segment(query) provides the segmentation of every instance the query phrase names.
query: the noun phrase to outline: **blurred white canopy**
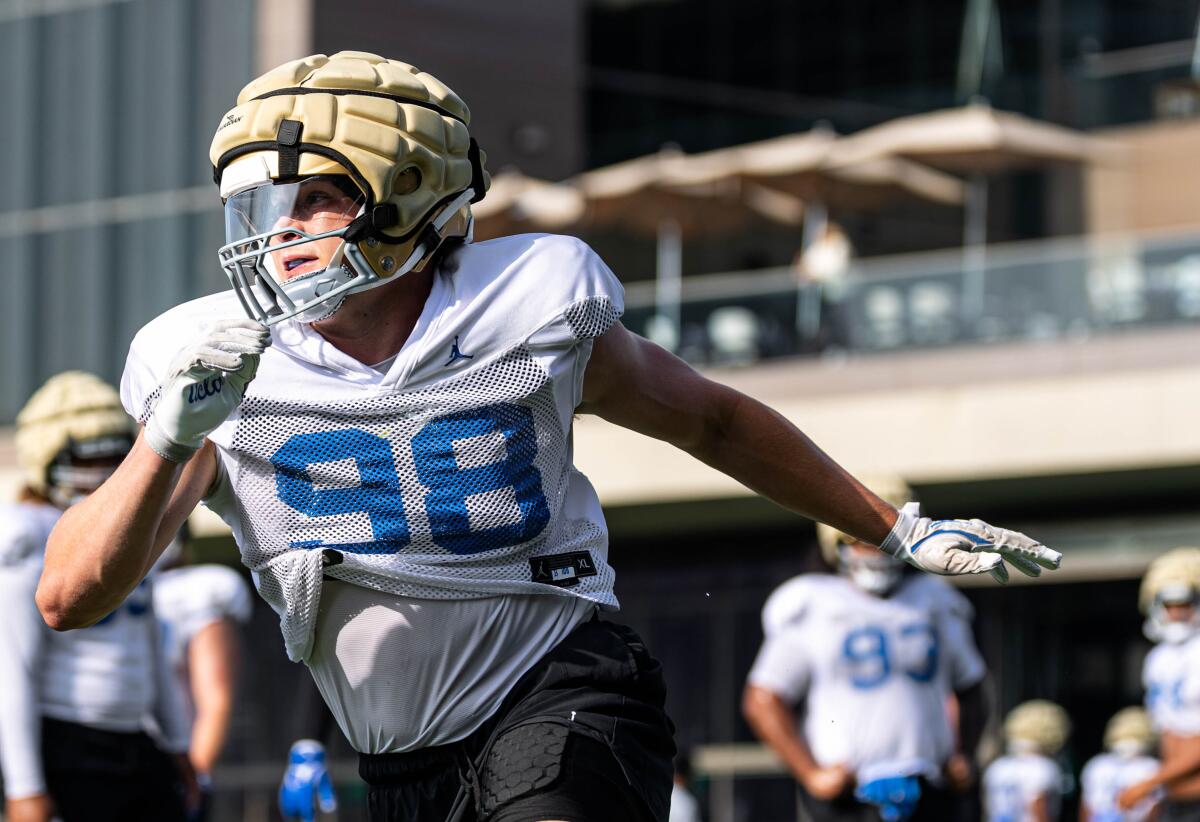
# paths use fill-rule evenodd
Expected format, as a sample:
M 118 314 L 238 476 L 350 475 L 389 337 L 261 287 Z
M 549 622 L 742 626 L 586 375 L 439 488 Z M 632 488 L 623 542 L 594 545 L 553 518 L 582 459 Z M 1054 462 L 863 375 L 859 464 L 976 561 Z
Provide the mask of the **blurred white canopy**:
M 568 181 L 581 192 L 587 205 L 585 223 L 598 227 L 619 227 L 641 233 L 657 233 L 663 221 L 672 221 L 685 237 L 735 232 L 756 219 L 797 226 L 803 221 L 804 205 L 799 198 L 741 180 L 703 155 L 687 155 L 676 149 L 665 149 L 659 152 L 583 173 Z
M 942 169 L 968 174 L 987 174 L 1054 163 L 1081 163 L 1104 160 L 1117 151 L 1112 144 L 1073 130 L 1033 119 L 1017 113 L 997 110 L 984 102 L 976 102 L 966 106 L 899 118 L 859 132 L 842 140 L 844 155 L 850 162 L 889 157 L 899 157 L 914 160 Z
M 810 131 L 697 155 L 682 174 L 682 180 L 701 181 L 730 177 L 792 195 L 808 203 L 820 203 L 835 210 L 866 211 L 881 209 L 898 200 L 913 199 L 955 205 L 963 202 L 963 185 L 959 179 L 898 157 L 880 156 L 855 157 L 847 154 L 843 148 L 848 138 L 839 138 L 829 129 L 817 128 Z
M 486 198 L 471 207 L 476 223 L 476 235 L 482 239 L 523 231 L 561 230 L 576 224 L 584 214 L 585 204 L 582 194 L 575 188 L 561 183 L 554 183 L 527 176 L 514 169 L 505 169 L 493 177 Z

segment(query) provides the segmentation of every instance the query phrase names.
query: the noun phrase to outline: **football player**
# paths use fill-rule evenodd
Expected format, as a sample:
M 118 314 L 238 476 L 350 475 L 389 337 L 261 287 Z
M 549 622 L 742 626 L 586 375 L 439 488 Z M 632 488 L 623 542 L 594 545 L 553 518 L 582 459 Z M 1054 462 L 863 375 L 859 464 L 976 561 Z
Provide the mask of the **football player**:
M 17 418 L 16 449 L 26 483 L 19 503 L 0 506 L 0 764 L 5 786 L 7 822 L 47 822 L 56 816 L 65 822 L 146 819 L 171 821 L 185 818 L 180 774 L 176 761 L 159 746 L 178 753 L 187 749 L 187 730 L 174 685 L 162 657 L 148 580 L 139 583 L 87 629 L 58 634 L 49 630 L 37 612 L 33 598 L 47 536 L 64 508 L 91 493 L 115 468 L 133 444 L 134 428 L 114 389 L 88 373 L 68 371 L 53 378 L 33 394 Z M 158 743 L 145 733 L 152 717 L 159 733 Z
M 968 755 L 974 751 L 983 728 L 982 681 L 986 670 L 971 634 L 972 607 L 961 594 L 936 577 L 904 571 L 907 566 L 857 538 L 820 524 L 817 535 L 824 558 L 837 575 L 805 574 L 786 582 L 771 595 L 763 609 L 764 642 L 747 680 L 742 712 L 758 736 L 777 753 L 798 781 L 801 818 L 818 822 L 841 820 L 957 819 L 958 790 L 965 791 L 972 778 Z M 902 482 L 871 483 L 882 498 L 902 506 L 910 494 Z M 958 694 L 960 728 L 951 721 L 947 703 Z
M 1006 573 L 1005 559 L 1028 574 L 1058 565 L 1059 556 L 1027 537 L 974 521 L 935 523 L 911 509 L 900 512 L 868 492 L 776 412 L 713 381 L 619 325 L 624 296 L 619 281 L 588 247 L 574 238 L 526 234 L 471 244 L 470 203 L 484 197 L 488 180 L 463 101 L 435 77 L 402 63 L 358 51 L 290 61 L 247 85 L 216 131 L 210 154 L 226 213 L 227 240 L 219 255 L 234 289 L 171 309 L 135 336 L 122 382 L 123 400 L 145 428 L 129 457 L 103 488 L 56 525 L 37 597 L 43 613 L 55 627 L 87 624 L 133 587 L 189 511 L 203 499 L 231 525 L 261 595 L 278 611 L 287 653 L 306 662 L 359 758 L 373 820 L 476 814 L 492 820 L 665 819 L 669 801 L 673 747 L 660 668 L 633 632 L 595 617 L 617 608 L 603 516 L 594 489 L 571 465 L 573 414 L 589 413 L 676 445 L 794 510 L 828 522 L 934 573 Z
M 1065 745 L 1070 732 L 1070 721 L 1065 711 L 1058 705 L 1045 700 L 1032 700 L 1016 706 L 1006 717 L 1004 731 L 1007 747 L 1006 753 L 990 763 L 984 773 L 983 786 L 985 817 L 989 822 L 1052 822 L 1059 819 L 1064 783 L 1064 774 L 1055 757 Z
M 1120 711 L 1112 717 L 1106 727 L 1104 737 L 1105 752 L 1100 753 L 1086 763 L 1081 776 L 1082 794 L 1080 822 L 1143 822 L 1151 818 L 1157 797 L 1151 796 L 1127 811 L 1122 811 L 1118 804 L 1118 795 L 1127 788 L 1152 776 L 1158 771 L 1159 762 L 1153 755 L 1156 743 L 1155 735 L 1149 716 L 1142 707 L 1129 707 Z
M 1143 669 L 1143 681 L 1146 691 L 1146 707 L 1160 736 L 1161 767 L 1156 773 L 1124 790 L 1118 799 L 1121 809 L 1134 809 L 1158 791 L 1165 791 L 1160 820 L 1200 819 L 1200 642 L 1198 600 L 1200 589 L 1200 548 L 1185 547 L 1172 550 L 1153 560 L 1144 577 L 1139 594 L 1139 605 L 1146 618 L 1144 633 L 1156 645 L 1147 657 Z
M 191 741 L 188 754 L 201 794 L 201 800 L 189 817 L 189 822 L 203 822 L 207 817 L 212 784 L 212 773 L 225 741 L 232 715 L 241 660 L 241 625 L 249 621 L 253 605 L 249 586 L 235 570 L 219 564 L 189 564 L 189 536 L 185 527 L 160 559 L 153 590 L 155 612 L 163 628 L 166 657 L 183 690 L 191 721 Z

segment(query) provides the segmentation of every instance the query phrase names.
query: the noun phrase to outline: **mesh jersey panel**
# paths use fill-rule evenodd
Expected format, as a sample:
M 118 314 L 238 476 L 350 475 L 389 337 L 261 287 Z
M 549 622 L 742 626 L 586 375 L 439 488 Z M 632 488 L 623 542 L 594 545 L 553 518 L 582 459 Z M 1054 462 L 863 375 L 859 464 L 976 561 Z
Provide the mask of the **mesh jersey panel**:
M 285 641 L 302 659 L 309 647 L 322 574 L 397 595 L 434 599 L 483 597 L 506 593 L 570 593 L 613 607 L 613 572 L 606 562 L 606 533 L 595 521 L 560 517 L 571 469 L 569 434 L 556 407 L 553 386 L 544 368 L 522 344 L 491 362 L 422 390 L 392 393 L 339 403 L 257 397 L 252 383 L 230 449 L 238 467 L 234 479 L 244 561 L 256 574 L 260 592 L 282 616 Z M 529 559 L 534 556 L 589 550 L 596 571 L 568 589 L 532 582 Z M 577 306 L 572 323 L 590 330 L 612 322 L 610 304 L 596 299 L 591 312 Z M 323 550 L 337 550 L 342 563 L 324 568 Z

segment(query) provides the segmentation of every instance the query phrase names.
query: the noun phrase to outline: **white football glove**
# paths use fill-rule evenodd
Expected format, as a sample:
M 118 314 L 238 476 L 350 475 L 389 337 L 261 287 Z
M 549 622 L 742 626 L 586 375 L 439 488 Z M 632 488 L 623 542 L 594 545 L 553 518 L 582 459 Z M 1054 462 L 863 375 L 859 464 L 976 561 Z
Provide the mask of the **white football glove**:
M 145 442 L 158 454 L 169 461 L 180 463 L 187 461 L 203 444 L 205 438 L 223 422 L 241 402 L 247 385 L 255 376 L 260 356 L 270 342 L 270 332 L 262 323 L 248 319 L 216 321 L 202 339 L 180 351 L 171 365 L 160 398 L 144 431 Z
M 903 507 L 893 529 L 880 547 L 886 553 L 906 561 L 924 571 L 941 575 L 977 574 L 988 572 L 999 582 L 1006 582 L 1009 576 L 1005 560 L 1028 576 L 1039 577 L 1042 568 L 1057 569 L 1061 563 L 1061 553 L 1049 549 L 1024 534 L 992 526 L 980 520 L 934 520 L 920 516 L 919 503 L 911 502 Z

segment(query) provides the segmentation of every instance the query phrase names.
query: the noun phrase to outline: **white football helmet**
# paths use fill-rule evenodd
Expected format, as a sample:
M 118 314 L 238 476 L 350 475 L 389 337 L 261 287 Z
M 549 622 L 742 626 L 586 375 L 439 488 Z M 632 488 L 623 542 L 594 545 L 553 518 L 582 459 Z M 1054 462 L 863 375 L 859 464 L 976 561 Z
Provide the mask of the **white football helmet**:
M 1156 735 L 1149 716 L 1144 707 L 1130 706 L 1116 713 L 1107 723 L 1104 735 L 1104 744 L 1106 749 L 1121 756 L 1131 757 L 1150 754 L 1153 750 L 1156 740 Z
M 1053 757 L 1064 747 L 1071 730 L 1071 723 L 1064 709 L 1052 702 L 1045 700 L 1031 700 L 1017 706 L 1008 713 L 1004 725 L 1004 733 L 1010 751 L 1017 753 L 1034 752 Z
M 469 111 L 461 99 L 437 79 L 407 64 L 360 52 L 340 52 L 331 56 L 315 55 L 281 65 L 247 85 L 218 127 L 209 153 L 226 211 L 226 244 L 219 251 L 220 262 L 249 316 L 270 326 L 291 318 L 311 323 L 334 314 L 347 295 L 386 284 L 411 271 L 421 271 L 447 239 L 471 239 L 470 204 L 483 198 L 490 180 L 484 169 L 484 156 L 468 133 Z M 335 240 L 337 248 L 324 266 L 314 266 L 312 250 L 323 240 Z
M 905 562 L 878 551 L 871 553 L 857 552 L 852 546 L 860 542 L 856 538 L 823 523 L 817 523 L 817 535 L 822 557 L 829 566 L 848 578 L 857 588 L 876 596 L 887 596 L 894 590 L 901 580 L 907 566 Z M 886 476 L 866 481 L 866 485 L 880 497 L 897 508 L 913 499 L 911 489 L 901 478 Z
M 134 436 L 133 422 L 124 411 L 116 390 L 96 376 L 82 371 L 67 371 L 54 376 L 34 393 L 17 416 L 16 448 L 26 487 L 61 507 L 66 507 L 97 488 L 115 469 L 116 465 L 132 447 Z
M 1139 593 L 1139 606 L 1146 619 L 1143 629 L 1146 636 L 1153 642 L 1180 643 L 1192 637 L 1200 627 L 1200 548 L 1182 546 L 1157 557 L 1150 565 L 1143 578 Z M 1184 618 L 1172 618 L 1169 609 L 1173 606 L 1192 606 L 1184 609 Z

